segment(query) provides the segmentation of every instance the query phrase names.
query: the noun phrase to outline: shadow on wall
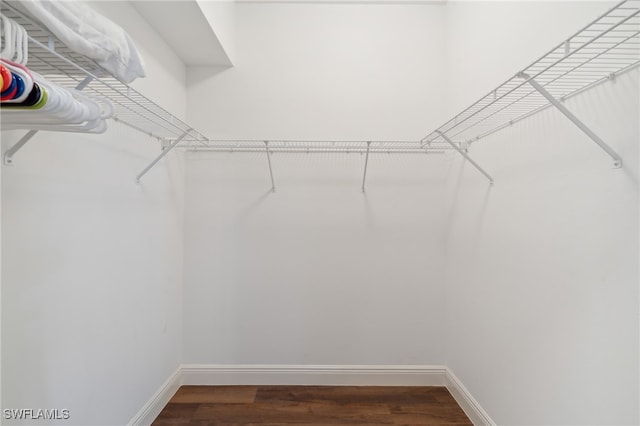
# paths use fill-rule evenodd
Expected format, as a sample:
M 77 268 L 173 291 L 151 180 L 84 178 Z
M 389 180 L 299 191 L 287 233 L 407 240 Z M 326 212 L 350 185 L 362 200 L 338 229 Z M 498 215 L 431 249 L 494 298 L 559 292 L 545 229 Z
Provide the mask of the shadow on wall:
M 477 171 L 469 165 L 467 161 L 461 158 L 453 161 L 450 172 L 450 176 L 454 174 L 457 167 L 457 173 L 451 177 L 451 184 L 453 188 L 450 195 L 445 217 L 445 231 L 444 235 L 445 241 L 445 256 L 453 255 L 450 251 L 450 243 L 456 213 L 461 208 L 460 203 L 460 196 L 462 180 L 466 170 L 470 167 L 473 174 Z M 470 206 L 474 209 L 476 219 L 469 232 L 469 237 L 468 254 L 474 254 L 482 233 L 486 213 L 489 202 L 490 196 L 493 186 L 487 182 L 483 192 L 480 188 L 478 192 L 484 194 L 482 198 L 469 205 L 461 206 L 467 210 Z M 478 185 L 485 185 L 483 181 L 478 179 Z
M 366 192 L 363 192 L 363 196 L 364 218 L 365 227 L 367 230 L 371 230 L 375 229 L 375 220 L 372 208 Z
M 254 214 L 267 198 L 274 193 L 271 189 L 269 189 L 261 195 L 256 199 L 248 204 L 244 207 L 239 209 L 234 222 L 234 226 L 239 227 L 246 225 L 247 221 L 252 214 Z

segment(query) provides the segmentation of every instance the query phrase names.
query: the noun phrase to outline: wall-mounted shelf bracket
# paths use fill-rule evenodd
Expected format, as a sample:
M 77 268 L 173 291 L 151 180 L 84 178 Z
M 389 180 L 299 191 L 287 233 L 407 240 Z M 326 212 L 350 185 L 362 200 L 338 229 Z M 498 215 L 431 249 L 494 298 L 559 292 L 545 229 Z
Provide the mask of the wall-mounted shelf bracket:
M 268 141 L 264 141 L 265 145 L 265 149 L 269 168 L 270 177 L 272 186 L 271 191 L 275 193 L 275 186 L 272 168 L 270 153 L 269 148 L 269 143 Z
M 141 173 L 136 176 L 136 183 L 140 183 L 140 179 L 157 163 L 166 155 L 186 137 L 190 133 L 192 129 L 188 129 L 170 145 L 167 147 L 162 149 L 162 151 L 159 156 L 154 159 Z
M 365 191 L 365 186 L 367 171 L 368 161 L 370 149 L 371 142 L 369 141 L 368 140 L 367 145 L 365 157 L 364 171 L 363 175 L 362 188 L 361 187 L 363 194 Z
M 492 177 L 485 171 L 472 159 L 468 155 L 465 151 L 459 147 L 442 132 L 438 130 L 435 131 L 450 145 L 462 156 L 468 161 L 479 171 L 488 179 L 491 185 L 493 185 L 494 181 Z
M 614 167 L 618 168 L 622 167 L 622 160 L 620 156 L 597 135 L 578 118 L 562 104 L 561 100 L 557 99 L 553 96 L 541 85 L 527 74 L 523 72 L 518 75 L 526 80 L 530 85 L 553 105 L 557 109 L 572 122 L 607 153 L 614 161 Z
M 13 165 L 13 156 L 34 136 L 38 133 L 38 130 L 29 130 L 25 135 L 8 150 L 4 153 L 3 160 L 5 165 Z M 93 80 L 93 76 L 88 76 L 78 84 L 75 89 L 79 91 L 83 89 Z
M 3 159 L 5 165 L 11 165 L 13 162 L 13 157 L 17 151 L 21 149 L 39 130 L 30 130 L 8 150 L 4 154 Z
M 564 106 L 563 102 L 579 94 L 605 83 L 615 81 L 620 75 L 640 67 L 640 0 L 621 0 L 593 21 L 589 23 L 494 89 L 421 139 L 423 146 L 440 139 L 442 133 L 447 134 L 449 144 L 454 141 L 460 149 L 465 149 L 457 142 L 462 141 L 473 143 L 534 115 L 548 108 L 555 107 L 568 118 L 613 158 L 616 167 L 622 167 L 621 157 L 607 145 Z

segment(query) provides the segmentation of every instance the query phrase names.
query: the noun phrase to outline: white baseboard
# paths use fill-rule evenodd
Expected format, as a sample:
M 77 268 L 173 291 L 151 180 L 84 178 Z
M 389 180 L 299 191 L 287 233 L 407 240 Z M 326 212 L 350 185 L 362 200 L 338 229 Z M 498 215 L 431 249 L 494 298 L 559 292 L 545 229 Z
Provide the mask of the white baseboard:
M 475 426 L 495 426 L 496 424 L 489 416 L 458 378 L 449 368 L 446 368 L 445 375 L 445 385 L 456 401 Z
M 129 426 L 145 426 L 151 424 L 181 385 L 311 385 L 392 386 L 445 386 L 473 423 L 475 425 L 496 426 L 494 422 L 460 381 L 446 366 L 414 365 L 242 365 L 187 364 L 179 367 L 150 399 L 129 423 Z
M 196 385 L 321 385 L 416 386 L 444 386 L 446 366 L 434 366 L 340 365 L 191 365 L 182 365 L 182 376 L 183 384 Z
M 182 372 L 180 367 L 178 367 L 159 389 L 154 394 L 128 424 L 128 426 L 146 426 L 151 424 L 177 391 L 182 384 Z

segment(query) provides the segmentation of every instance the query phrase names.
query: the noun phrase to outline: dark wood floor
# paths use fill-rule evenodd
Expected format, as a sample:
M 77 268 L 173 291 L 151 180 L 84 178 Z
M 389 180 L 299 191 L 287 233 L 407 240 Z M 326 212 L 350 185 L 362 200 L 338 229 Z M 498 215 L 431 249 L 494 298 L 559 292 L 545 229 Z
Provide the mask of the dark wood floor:
M 430 425 L 467 426 L 472 424 L 445 387 L 366 387 L 344 386 L 182 386 L 155 420 L 152 426 L 177 425 L 293 425 L 342 425 L 355 424 Z

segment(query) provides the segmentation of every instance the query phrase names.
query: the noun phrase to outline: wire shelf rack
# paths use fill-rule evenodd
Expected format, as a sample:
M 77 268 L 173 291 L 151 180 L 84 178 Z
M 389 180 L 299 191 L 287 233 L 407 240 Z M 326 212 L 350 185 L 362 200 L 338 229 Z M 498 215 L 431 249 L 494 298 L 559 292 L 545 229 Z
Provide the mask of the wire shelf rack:
M 157 104 L 103 70 L 98 64 L 66 47 L 42 25 L 32 19 L 11 1 L 2 1 L 0 8 L 2 13 L 25 27 L 29 35 L 29 67 L 62 86 L 82 88 L 92 94 L 103 96 L 111 100 L 117 109 L 114 119 L 165 143 L 163 152 L 136 177 L 137 181 L 174 147 L 194 151 L 233 152 L 266 152 L 268 158 L 271 153 L 351 152 L 368 154 L 383 153 L 441 153 L 447 150 L 455 150 L 471 163 L 493 183 L 493 179 L 467 155 L 467 148 L 476 141 L 553 105 L 559 109 L 616 160 L 616 166 L 621 164 L 619 157 L 561 104 L 565 100 L 634 68 L 640 64 L 640 0 L 624 0 L 524 69 L 422 139 L 414 141 L 267 140 L 211 140 Z M 12 150 L 29 140 L 27 134 Z
M 553 104 L 538 90 L 528 83 L 534 81 L 553 97 L 561 102 L 638 66 L 640 62 L 640 0 L 627 0 L 619 3 L 569 38 L 556 46 L 540 58 L 422 139 L 422 144 L 427 146 L 444 140 L 444 134 L 450 141 L 472 143 L 534 114 Z
M 309 153 L 351 152 L 358 153 L 439 153 L 452 148 L 447 144 L 438 144 L 423 147 L 419 140 L 411 141 L 381 141 L 295 140 L 270 140 L 267 145 L 264 140 L 214 140 L 210 139 L 127 85 L 119 81 L 104 70 L 94 61 L 68 48 L 40 23 L 34 20 L 11 1 L 3 1 L 0 10 L 4 15 L 24 26 L 29 35 L 29 57 L 28 66 L 48 79 L 64 87 L 82 87 L 83 91 L 108 98 L 113 102 L 116 108 L 115 120 L 165 142 L 165 147 L 178 148 L 195 151 L 252 152 L 265 152 L 268 144 L 268 152 Z
M 196 141 L 204 138 L 201 134 L 179 119 L 165 109 L 102 69 L 96 62 L 68 48 L 47 29 L 20 9 L 19 5 L 11 1 L 2 1 L 0 11 L 3 15 L 14 20 L 25 28 L 29 36 L 28 67 L 42 75 L 51 81 L 65 87 L 79 87 L 85 92 L 107 98 L 113 102 L 116 111 L 113 119 L 160 140 L 174 140 L 182 136 L 184 141 Z
M 181 143 L 182 147 L 194 151 L 229 152 L 263 152 L 267 149 L 273 153 L 388 153 L 404 153 L 408 154 L 421 153 L 441 153 L 452 148 L 448 144 L 440 143 L 435 143 L 427 147 L 423 146 L 419 141 L 360 141 L 346 140 L 342 141 L 332 140 L 208 140 L 202 141 Z

